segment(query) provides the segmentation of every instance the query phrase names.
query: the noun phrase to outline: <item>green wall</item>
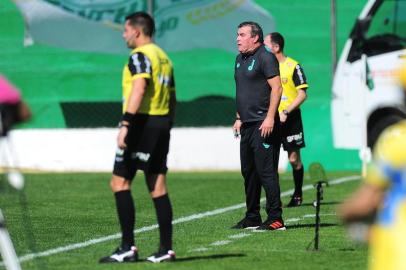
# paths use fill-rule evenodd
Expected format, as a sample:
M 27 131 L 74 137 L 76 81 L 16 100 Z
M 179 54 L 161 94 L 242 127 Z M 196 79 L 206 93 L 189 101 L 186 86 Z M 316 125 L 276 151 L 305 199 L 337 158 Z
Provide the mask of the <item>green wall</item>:
M 63 116 L 61 102 L 76 104 L 83 101 L 92 103 L 103 102 L 120 104 L 121 96 L 121 69 L 126 60 L 126 56 L 76 52 L 42 45 L 23 47 L 23 19 L 11 0 L 3 0 L 0 6 L 0 72 L 4 74 L 22 90 L 24 96 L 34 111 L 34 120 L 26 126 L 33 128 L 65 128 L 67 124 Z M 308 99 L 303 106 L 303 113 L 307 146 L 302 155 L 306 163 L 316 160 L 321 161 L 329 169 L 358 169 L 360 165 L 356 151 L 335 150 L 332 145 L 330 117 L 331 76 L 330 41 L 330 1 L 326 0 L 259 0 L 255 2 L 270 12 L 276 21 L 276 30 L 284 34 L 286 41 L 286 53 L 301 62 L 309 81 Z M 195 100 L 201 97 L 222 96 L 228 106 L 232 106 L 234 94 L 233 65 L 236 55 L 218 50 L 208 49 L 169 54 L 175 66 L 178 99 L 181 103 L 180 125 L 193 125 L 193 118 L 187 116 L 195 117 L 196 126 L 202 123 L 206 125 L 213 117 L 202 118 L 201 108 L 210 108 L 210 106 L 198 106 L 202 100 Z M 354 21 L 366 1 L 337 0 L 338 16 L 338 49 L 342 48 Z M 231 125 L 233 108 L 225 108 L 223 116 L 218 101 L 214 101 L 212 113 L 219 115 L 219 120 L 214 124 Z M 95 117 L 110 117 L 114 123 L 117 114 L 99 112 Z M 86 113 L 80 111 L 75 115 L 87 117 Z

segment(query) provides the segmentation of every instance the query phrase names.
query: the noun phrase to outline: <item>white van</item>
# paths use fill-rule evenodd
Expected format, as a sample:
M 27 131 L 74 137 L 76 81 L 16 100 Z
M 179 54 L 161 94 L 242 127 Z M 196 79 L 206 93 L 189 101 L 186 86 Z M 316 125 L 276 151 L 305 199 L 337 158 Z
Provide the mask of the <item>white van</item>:
M 372 0 L 368 1 L 356 22 L 341 54 L 333 80 L 332 97 L 332 121 L 334 146 L 338 148 L 351 149 L 360 149 L 361 159 L 368 159 L 369 154 L 379 134 L 385 127 L 398 121 L 406 116 L 406 111 L 404 107 L 404 94 L 397 81 L 399 67 L 406 59 L 406 0 Z

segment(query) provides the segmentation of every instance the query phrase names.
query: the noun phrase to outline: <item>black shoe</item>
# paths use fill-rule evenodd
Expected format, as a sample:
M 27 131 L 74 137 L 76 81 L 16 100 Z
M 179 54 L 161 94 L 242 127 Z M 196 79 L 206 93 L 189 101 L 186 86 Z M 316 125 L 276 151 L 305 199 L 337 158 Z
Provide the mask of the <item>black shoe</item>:
M 278 219 L 280 220 L 268 221 L 266 221 L 259 226 L 259 227 L 255 229 L 259 231 L 269 230 L 273 231 L 280 230 L 286 230 L 286 228 L 282 219 Z
M 301 206 L 302 202 L 303 201 L 302 196 L 293 195 L 291 198 L 290 202 L 288 203 L 287 207 L 296 207 Z
M 235 229 L 254 229 L 261 225 L 262 222 L 260 217 L 256 219 L 250 219 L 246 217 L 241 220 L 235 225 L 230 228 Z
M 129 250 L 125 250 L 120 247 L 115 250 L 112 255 L 104 257 L 99 260 L 99 263 L 115 263 L 132 262 L 136 262 L 138 259 L 138 251 L 136 247 L 132 246 Z
M 175 260 L 176 258 L 175 253 L 173 250 L 169 250 L 166 252 L 159 252 L 155 253 L 148 257 L 147 258 L 146 260 L 153 263 L 170 262 Z

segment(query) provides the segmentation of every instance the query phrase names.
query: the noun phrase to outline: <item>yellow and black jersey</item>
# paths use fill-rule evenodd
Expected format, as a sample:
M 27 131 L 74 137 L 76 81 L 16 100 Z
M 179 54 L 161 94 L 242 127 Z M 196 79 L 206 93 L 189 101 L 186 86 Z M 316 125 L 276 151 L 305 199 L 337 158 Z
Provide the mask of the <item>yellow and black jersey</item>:
M 300 89 L 304 89 L 308 88 L 307 80 L 302 68 L 297 61 L 289 57 L 287 57 L 283 63 L 279 63 L 280 76 L 283 89 L 281 100 L 278 111 L 282 111 L 286 109 L 296 98 Z
M 128 62 L 124 67 L 122 84 L 123 88 L 123 112 L 126 111 L 128 104 L 128 100 L 131 93 L 133 81 L 140 78 L 143 78 L 147 80 L 147 87 L 140 107 L 137 113 L 152 115 L 167 115 L 169 112 L 170 91 L 175 91 L 175 85 L 173 73 L 173 66 L 171 61 L 165 52 L 155 44 L 151 43 L 146 45 L 133 49 L 130 55 Z

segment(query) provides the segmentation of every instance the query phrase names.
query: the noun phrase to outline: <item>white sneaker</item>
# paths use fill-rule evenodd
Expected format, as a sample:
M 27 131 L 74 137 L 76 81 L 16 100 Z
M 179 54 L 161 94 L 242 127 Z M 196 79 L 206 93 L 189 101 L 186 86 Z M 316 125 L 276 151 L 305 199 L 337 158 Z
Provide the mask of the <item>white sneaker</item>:
M 112 255 L 104 257 L 99 260 L 99 263 L 115 263 L 132 262 L 136 262 L 138 259 L 138 252 L 137 247 L 133 246 L 128 250 L 124 250 L 120 247 L 115 250 Z
M 148 257 L 147 258 L 146 260 L 153 263 L 157 263 L 169 261 L 174 261 L 176 258 L 175 253 L 173 250 L 169 250 L 165 253 L 161 253 L 159 252 L 155 253 Z

